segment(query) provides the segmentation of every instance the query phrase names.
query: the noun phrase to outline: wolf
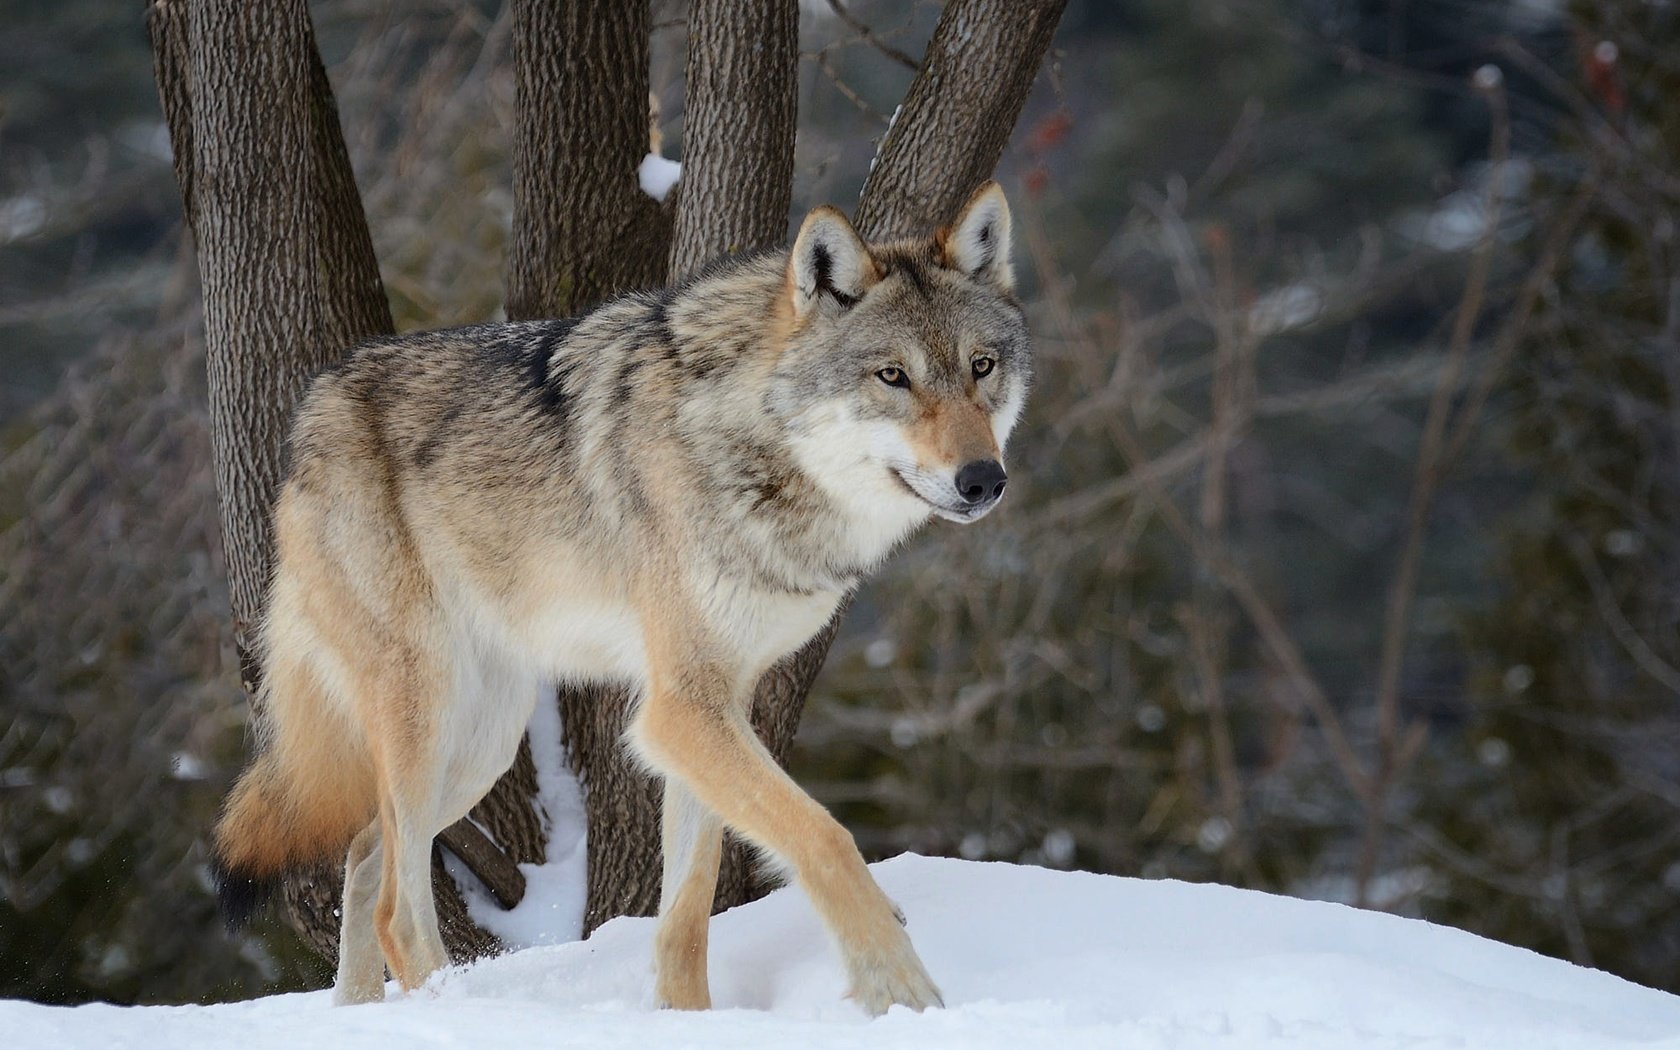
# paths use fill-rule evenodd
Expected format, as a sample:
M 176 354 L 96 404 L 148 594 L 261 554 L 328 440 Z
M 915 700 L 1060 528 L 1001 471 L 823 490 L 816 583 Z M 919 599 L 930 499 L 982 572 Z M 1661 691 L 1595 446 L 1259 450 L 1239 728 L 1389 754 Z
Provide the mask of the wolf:
M 229 917 L 240 918 L 286 871 L 343 855 L 346 868 L 335 1000 L 345 1003 L 382 999 L 386 966 L 406 991 L 446 964 L 429 880 L 432 838 L 467 813 L 511 763 L 536 703 L 561 682 L 625 681 L 634 695 L 625 742 L 663 785 L 663 880 L 655 945 L 656 993 L 661 1006 L 708 1009 L 706 945 L 723 829 L 738 833 L 808 894 L 842 954 L 852 997 L 870 1012 L 942 1005 L 897 910 L 874 882 L 850 834 L 776 765 L 749 725 L 749 704 L 760 675 L 823 628 L 846 596 L 904 539 L 932 518 L 972 524 L 994 509 L 1007 486 L 1002 450 L 1024 406 L 1031 374 L 1031 346 L 1011 267 L 1011 212 L 999 186 L 981 185 L 952 224 L 928 236 L 867 245 L 839 210 L 821 206 L 805 217 L 791 249 L 724 263 L 670 289 L 625 295 L 577 319 L 492 324 L 370 341 L 311 384 L 291 424 L 288 474 L 273 512 L 276 560 L 257 652 L 263 668 L 254 759 L 233 787 L 213 835 L 214 868 Z

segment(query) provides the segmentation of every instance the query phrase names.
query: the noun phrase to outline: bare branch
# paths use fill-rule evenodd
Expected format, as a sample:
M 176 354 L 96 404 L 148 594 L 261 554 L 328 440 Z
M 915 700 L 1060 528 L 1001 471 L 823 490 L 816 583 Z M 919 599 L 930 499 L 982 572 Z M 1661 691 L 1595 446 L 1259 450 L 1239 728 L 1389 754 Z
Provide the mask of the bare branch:
M 913 72 L 919 71 L 920 65 L 913 57 L 887 43 L 876 34 L 871 27 L 849 11 L 840 0 L 828 0 L 829 6 L 839 18 L 855 31 L 865 41 L 889 58 Z
M 1376 683 L 1377 760 L 1356 878 L 1356 902 L 1366 906 L 1382 843 L 1388 790 L 1400 772 L 1399 681 L 1428 518 L 1445 468 L 1446 437 L 1451 408 L 1485 297 L 1503 202 L 1503 175 L 1509 151 L 1510 127 L 1502 87 L 1495 83 L 1484 90 L 1492 117 L 1491 161 L 1484 199 L 1484 231 L 1472 255 L 1471 266 L 1454 320 L 1447 357 L 1426 415 L 1408 511 L 1407 530 L 1389 592 Z

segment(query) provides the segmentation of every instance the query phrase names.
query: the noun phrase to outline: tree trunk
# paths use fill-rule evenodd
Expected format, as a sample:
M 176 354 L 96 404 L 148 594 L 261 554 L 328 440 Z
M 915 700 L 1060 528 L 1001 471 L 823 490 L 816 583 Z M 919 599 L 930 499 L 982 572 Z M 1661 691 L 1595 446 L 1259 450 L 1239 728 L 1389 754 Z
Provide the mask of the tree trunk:
M 647 3 L 610 0 L 513 0 L 516 115 L 513 156 L 514 212 L 505 309 L 510 319 L 562 317 L 583 313 L 615 293 L 663 283 L 671 229 L 670 212 L 641 190 L 637 171 L 649 148 L 649 12 Z M 588 828 L 586 934 L 611 916 L 644 913 L 643 900 L 657 900 L 659 876 L 657 837 L 653 852 L 624 850 L 624 843 L 639 842 L 641 823 L 650 812 L 657 826 L 658 798 L 649 779 L 628 761 L 620 744 L 629 697 L 623 686 L 600 685 L 560 689 L 558 699 L 568 756 L 583 787 Z
M 679 280 L 716 256 L 750 252 L 784 243 L 791 204 L 797 104 L 798 0 L 694 0 L 690 8 L 682 177 L 669 268 L 670 280 Z
M 215 470 L 237 648 L 248 691 L 256 695 L 252 648 L 272 556 L 269 513 L 281 477 L 285 429 L 294 404 L 312 374 L 331 363 L 354 341 L 393 330 L 364 217 L 303 0 L 275 0 L 257 6 L 233 0 L 154 0 L 148 8 L 161 94 L 171 134 L 187 220 L 194 233 L 202 285 Z
M 797 0 L 698 0 L 691 9 L 683 169 L 670 254 L 670 275 L 683 276 L 714 256 L 774 246 L 784 240 L 791 198 L 797 95 Z M 563 693 L 564 725 L 570 752 L 586 790 L 586 811 L 590 830 L 585 931 L 621 914 L 652 914 L 660 892 L 660 793 L 656 784 L 628 758 L 620 744 L 628 698 L 622 689 L 602 687 Z M 827 649 L 824 643 L 813 659 L 802 653 L 768 676 L 755 703 L 754 722 L 772 753 L 785 764 L 805 695 Z M 722 910 L 764 892 L 746 849 L 733 842 L 724 857 L 715 906 Z
M 974 188 L 992 173 L 1009 139 L 1067 0 L 950 0 L 943 10 L 917 75 L 877 152 L 876 161 L 864 185 L 856 217 L 857 230 L 870 240 L 921 233 L 951 220 Z
M 512 156 L 514 199 L 506 304 L 509 319 L 571 316 L 585 311 L 616 292 L 662 284 L 670 229 L 669 214 L 639 188 L 638 168 L 649 148 L 649 10 L 647 0 L 512 0 L 516 114 Z

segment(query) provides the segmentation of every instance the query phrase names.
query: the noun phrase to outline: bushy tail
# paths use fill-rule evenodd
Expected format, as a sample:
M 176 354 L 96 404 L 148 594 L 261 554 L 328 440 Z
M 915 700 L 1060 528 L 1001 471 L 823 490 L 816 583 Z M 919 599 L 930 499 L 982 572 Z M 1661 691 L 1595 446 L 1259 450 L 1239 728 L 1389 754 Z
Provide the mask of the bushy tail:
M 231 932 L 247 924 L 257 910 L 271 898 L 289 867 L 284 847 L 264 840 L 279 823 L 274 817 L 290 808 L 282 792 L 275 763 L 265 754 L 243 773 L 227 800 L 214 834 L 214 848 L 210 869 L 224 921 Z
M 273 894 L 286 874 L 321 862 L 342 860 L 351 839 L 372 820 L 377 808 L 371 766 L 359 739 L 334 724 L 342 720 L 325 709 L 320 691 L 302 687 L 308 675 L 288 675 L 280 668 L 271 677 L 263 706 L 270 721 L 270 741 L 233 787 L 214 832 L 211 870 L 224 918 L 230 930 L 241 928 Z

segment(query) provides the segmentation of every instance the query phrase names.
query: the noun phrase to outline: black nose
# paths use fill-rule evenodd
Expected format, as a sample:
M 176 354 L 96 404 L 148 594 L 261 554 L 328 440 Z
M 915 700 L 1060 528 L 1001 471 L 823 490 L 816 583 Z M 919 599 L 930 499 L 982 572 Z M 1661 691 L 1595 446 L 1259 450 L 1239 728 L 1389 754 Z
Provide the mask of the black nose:
M 1001 464 L 995 460 L 986 459 L 969 462 L 959 470 L 956 477 L 956 486 L 961 497 L 970 504 L 976 504 L 993 501 L 1001 497 L 1007 482 L 1007 477 Z

